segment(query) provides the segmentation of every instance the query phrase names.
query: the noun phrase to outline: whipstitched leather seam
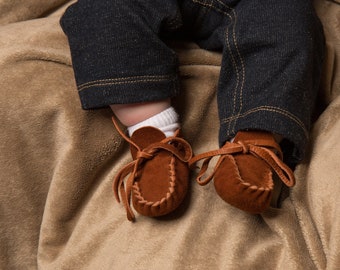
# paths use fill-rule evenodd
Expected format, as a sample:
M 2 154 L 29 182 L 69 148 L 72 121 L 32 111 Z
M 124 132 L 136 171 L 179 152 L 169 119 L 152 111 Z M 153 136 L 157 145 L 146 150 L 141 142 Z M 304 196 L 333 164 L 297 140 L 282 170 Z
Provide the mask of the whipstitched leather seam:
M 296 123 L 304 132 L 306 137 L 309 137 L 309 133 L 307 129 L 301 120 L 297 117 L 291 113 L 287 111 L 280 108 L 269 106 L 261 106 L 247 111 L 241 114 L 240 114 L 223 119 L 222 119 L 221 123 L 224 124 L 229 123 L 236 120 L 240 118 L 242 118 L 254 113 L 262 111 L 266 111 L 278 113 L 290 119 Z
M 140 83 L 153 82 L 170 81 L 175 79 L 176 77 L 173 75 L 146 75 L 144 76 L 136 76 L 126 77 L 116 78 L 97 80 L 78 85 L 78 91 L 82 91 L 82 90 L 96 86 L 100 86 L 117 85 L 123 84 Z

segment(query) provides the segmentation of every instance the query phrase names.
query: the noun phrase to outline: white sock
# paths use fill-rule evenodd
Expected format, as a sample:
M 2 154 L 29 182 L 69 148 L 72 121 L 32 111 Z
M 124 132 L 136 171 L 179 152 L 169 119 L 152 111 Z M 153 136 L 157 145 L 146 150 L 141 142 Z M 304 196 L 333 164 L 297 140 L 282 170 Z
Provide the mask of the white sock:
M 127 128 L 130 137 L 137 129 L 148 126 L 151 126 L 157 128 L 162 131 L 165 135 L 167 137 L 173 136 L 176 130 L 179 128 L 178 115 L 173 107 L 169 107 L 169 108 L 145 120 Z

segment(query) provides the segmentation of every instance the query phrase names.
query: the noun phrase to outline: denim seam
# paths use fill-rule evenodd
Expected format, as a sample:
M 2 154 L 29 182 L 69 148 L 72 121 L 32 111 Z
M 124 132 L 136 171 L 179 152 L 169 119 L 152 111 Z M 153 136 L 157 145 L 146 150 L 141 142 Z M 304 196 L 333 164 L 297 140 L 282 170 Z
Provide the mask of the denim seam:
M 296 123 L 303 131 L 306 137 L 309 137 L 309 133 L 307 129 L 301 120 L 297 117 L 291 113 L 283 109 L 277 107 L 267 106 L 262 106 L 260 107 L 254 108 L 245 112 L 241 114 L 223 119 L 223 120 L 220 121 L 225 124 L 247 116 L 251 114 L 256 113 L 260 111 L 266 111 L 278 113 L 290 119 Z
M 236 84 L 234 89 L 233 98 L 233 108 L 232 115 L 240 116 L 243 106 L 243 92 L 245 80 L 245 69 L 244 60 L 240 52 L 237 41 L 236 36 L 236 29 L 237 15 L 234 9 L 226 4 L 219 0 L 214 0 L 229 10 L 228 12 L 219 8 L 214 5 L 213 1 L 209 5 L 205 3 L 200 0 L 192 0 L 192 2 L 199 4 L 205 7 L 213 8 L 214 10 L 227 16 L 228 16 L 233 26 L 232 31 L 231 37 L 235 47 L 237 53 L 236 57 L 231 48 L 231 43 L 229 39 L 230 34 L 227 26 L 226 28 L 225 39 L 230 56 L 231 54 L 231 59 L 236 75 Z M 233 126 L 231 124 L 231 120 L 228 125 L 228 134 L 232 129 L 232 133 L 235 133 L 236 121 L 239 117 L 234 117 L 235 120 Z M 239 100 L 239 108 L 236 114 L 236 106 L 237 100 Z M 236 62 L 240 61 L 240 65 Z M 241 74 L 239 73 L 241 69 Z
M 171 81 L 175 80 L 176 77 L 172 75 L 146 75 L 144 76 L 137 76 L 125 77 L 108 79 L 96 80 L 88 82 L 78 85 L 78 91 L 80 91 L 96 86 L 119 85 L 120 84 L 129 84 L 139 82 L 143 83 L 148 82 L 156 82 L 167 81 Z
M 238 77 L 237 81 L 237 85 L 235 86 L 234 95 L 233 113 L 231 114 L 235 114 L 236 108 L 236 98 L 237 94 L 239 95 L 239 111 L 238 109 L 237 116 L 239 116 L 240 115 L 243 107 L 243 93 L 245 81 L 245 66 L 243 57 L 240 52 L 237 41 L 236 37 L 236 33 L 237 15 L 234 9 L 224 3 L 220 0 L 216 0 L 217 2 L 231 10 L 232 13 L 234 17 L 233 25 L 233 29 L 232 36 L 235 48 L 240 62 L 241 68 L 242 79 L 241 84 L 239 90 L 239 94 L 238 94 L 237 90 L 238 84 L 240 82 L 240 78 Z M 232 128 L 232 133 L 235 133 L 235 129 L 238 117 L 237 117 L 236 117 Z M 228 132 L 230 133 L 231 126 L 231 122 L 229 122 Z M 229 31 L 227 27 L 226 39 L 228 37 L 228 33 Z M 240 76 L 239 70 L 237 70 L 237 76 Z M 233 18 L 229 17 L 232 21 Z M 231 48 L 229 50 L 231 53 Z

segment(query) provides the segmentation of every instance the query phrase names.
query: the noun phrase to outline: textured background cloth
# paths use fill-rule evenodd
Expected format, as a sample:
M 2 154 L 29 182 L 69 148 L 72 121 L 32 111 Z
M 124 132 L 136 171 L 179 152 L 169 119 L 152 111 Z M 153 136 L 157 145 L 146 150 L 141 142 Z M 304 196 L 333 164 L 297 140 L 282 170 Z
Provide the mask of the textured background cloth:
M 318 116 L 312 131 L 308 157 L 295 171 L 297 184 L 282 203 L 281 209 L 270 209 L 262 215 L 249 215 L 226 204 L 217 196 L 212 185 L 200 187 L 193 181 L 186 203 L 173 215 L 157 219 L 151 219 L 137 215 L 137 223 L 127 222 L 124 208 L 115 202 L 111 188 L 113 178 L 122 165 L 130 160 L 129 148 L 112 126 L 110 109 L 87 111 L 81 109 L 75 85 L 67 41 L 59 26 L 59 19 L 68 1 L 36 0 L 0 0 L 0 219 L 0 269 L 215 269 L 340 269 L 340 170 L 339 166 L 340 152 L 340 70 L 339 66 L 340 48 L 340 5 L 329 1 L 316 0 L 316 7 L 325 27 L 327 42 L 327 56 L 318 106 L 323 112 Z M 197 154 L 217 147 L 218 125 L 216 103 L 216 87 L 221 59 L 219 54 L 202 50 L 191 44 L 174 44 L 179 55 L 183 92 L 174 102 L 182 118 L 184 134 Z

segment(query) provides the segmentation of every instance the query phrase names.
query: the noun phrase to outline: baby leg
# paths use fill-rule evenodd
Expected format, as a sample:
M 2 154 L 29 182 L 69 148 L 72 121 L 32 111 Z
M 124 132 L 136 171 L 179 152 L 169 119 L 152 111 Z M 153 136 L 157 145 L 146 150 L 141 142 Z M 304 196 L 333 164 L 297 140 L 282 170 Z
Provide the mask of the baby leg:
M 133 161 L 120 170 L 114 182 L 115 195 L 118 201 L 122 201 L 127 211 L 128 220 L 134 220 L 134 214 L 130 206 L 130 196 L 136 210 L 142 215 L 157 216 L 168 214 L 178 207 L 186 195 L 189 175 L 188 161 L 192 154 L 190 145 L 180 137 L 177 112 L 171 107 L 170 99 L 179 93 L 177 55 L 161 40 L 160 33 L 175 31 L 182 23 L 177 1 L 145 0 L 128 1 L 124 0 L 104 1 L 83 0 L 75 3 L 68 8 L 61 20 L 61 25 L 68 38 L 71 50 L 73 66 L 81 103 L 84 109 L 92 109 L 110 106 L 116 116 L 128 129 L 130 137 L 125 136 L 114 119 L 115 125 L 125 139 L 130 143 Z

